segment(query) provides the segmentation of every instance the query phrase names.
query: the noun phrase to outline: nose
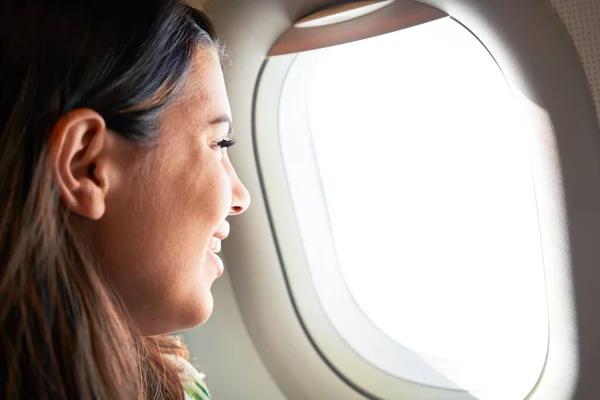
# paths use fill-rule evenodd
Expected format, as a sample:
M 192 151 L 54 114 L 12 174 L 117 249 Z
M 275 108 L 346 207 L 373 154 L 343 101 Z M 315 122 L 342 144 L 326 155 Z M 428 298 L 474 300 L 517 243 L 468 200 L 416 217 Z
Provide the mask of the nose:
M 239 178 L 234 168 L 230 162 L 229 166 L 229 170 L 230 179 L 232 190 L 232 204 L 228 215 L 238 215 L 246 211 L 249 206 L 251 202 L 251 198 L 249 193 L 247 189 L 243 184 Z

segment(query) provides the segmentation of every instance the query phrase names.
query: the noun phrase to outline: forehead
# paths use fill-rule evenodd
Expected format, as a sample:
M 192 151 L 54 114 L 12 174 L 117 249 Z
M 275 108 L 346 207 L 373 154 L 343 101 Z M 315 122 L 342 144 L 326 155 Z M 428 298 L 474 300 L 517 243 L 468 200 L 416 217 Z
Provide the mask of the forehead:
M 216 116 L 225 115 L 231 116 L 230 107 L 226 91 L 223 74 L 217 52 L 211 49 L 199 49 L 193 57 L 191 68 L 185 82 L 182 90 L 178 97 L 169 107 L 166 114 L 179 114 L 176 116 L 197 124 L 201 124 L 211 120 Z

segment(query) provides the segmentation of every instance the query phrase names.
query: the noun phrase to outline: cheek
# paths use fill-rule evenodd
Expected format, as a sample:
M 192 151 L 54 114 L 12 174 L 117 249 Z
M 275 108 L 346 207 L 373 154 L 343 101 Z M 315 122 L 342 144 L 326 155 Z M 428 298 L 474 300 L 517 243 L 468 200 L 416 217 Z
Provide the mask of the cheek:
M 196 201 L 189 206 L 195 208 L 195 214 L 201 214 L 203 220 L 206 220 L 212 230 L 211 236 L 227 216 L 231 201 L 231 189 L 226 175 L 222 167 L 219 164 L 214 170 L 204 176 L 202 180 L 193 184 L 193 189 L 189 192 L 195 194 Z
M 209 149 L 208 151 L 198 152 L 188 157 L 186 165 L 170 173 L 164 174 L 165 178 L 160 186 L 164 189 L 160 192 L 168 192 L 167 197 L 162 203 L 166 207 L 174 220 L 178 221 L 178 225 L 186 226 L 197 231 L 206 231 L 212 235 L 226 216 L 231 202 L 231 191 L 225 170 L 221 164 L 219 155 L 215 154 L 215 150 Z
M 147 241 L 139 260 L 144 265 L 152 260 L 160 261 L 161 267 L 158 273 L 164 274 L 176 268 L 179 275 L 191 263 L 196 264 L 202 252 L 203 243 L 214 232 L 216 219 L 220 218 L 222 202 L 218 193 L 218 175 L 210 167 L 210 154 L 198 150 L 189 152 L 182 158 L 168 157 L 172 162 L 158 160 L 145 176 L 138 180 L 138 192 L 145 193 L 148 201 L 140 206 L 140 214 L 144 216 L 137 229 Z

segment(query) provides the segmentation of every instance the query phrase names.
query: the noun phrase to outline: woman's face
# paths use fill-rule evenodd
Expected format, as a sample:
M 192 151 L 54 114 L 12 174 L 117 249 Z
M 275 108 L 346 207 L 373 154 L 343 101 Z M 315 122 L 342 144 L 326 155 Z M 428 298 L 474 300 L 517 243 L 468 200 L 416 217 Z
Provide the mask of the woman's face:
M 220 147 L 229 136 L 231 125 L 231 113 L 220 64 L 213 50 L 200 50 L 194 59 L 193 68 L 179 97 L 166 108 L 159 121 L 159 141 L 151 147 L 132 146 L 113 138 L 117 162 L 110 189 L 107 191 L 104 215 L 92 224 L 93 249 L 109 280 L 113 283 L 138 327 L 144 335 L 161 334 L 191 327 L 203 323 L 212 313 L 213 301 L 210 289 L 213 281 L 223 273 L 223 263 L 216 254 L 230 230 L 226 217 L 244 212 L 250 203 L 249 194 L 236 175 L 225 148 Z

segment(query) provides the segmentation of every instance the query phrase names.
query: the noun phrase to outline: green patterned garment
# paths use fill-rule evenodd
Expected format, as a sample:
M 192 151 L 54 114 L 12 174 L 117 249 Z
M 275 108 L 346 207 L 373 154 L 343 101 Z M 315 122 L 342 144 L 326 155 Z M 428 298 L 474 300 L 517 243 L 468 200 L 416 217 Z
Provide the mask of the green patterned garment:
M 175 362 L 180 366 L 181 370 L 183 388 L 185 396 L 185 400 L 211 400 L 210 394 L 204 381 L 204 374 L 201 373 L 186 360 L 180 357 L 175 357 Z

